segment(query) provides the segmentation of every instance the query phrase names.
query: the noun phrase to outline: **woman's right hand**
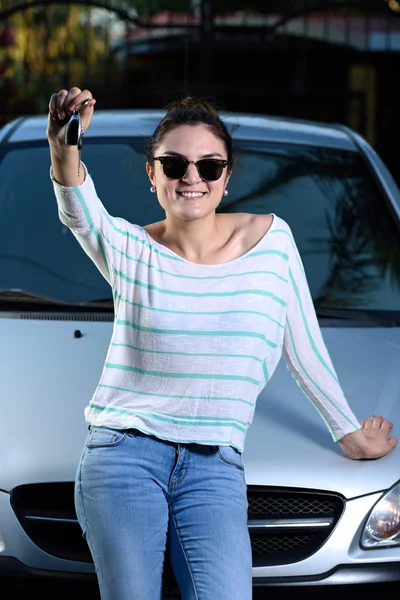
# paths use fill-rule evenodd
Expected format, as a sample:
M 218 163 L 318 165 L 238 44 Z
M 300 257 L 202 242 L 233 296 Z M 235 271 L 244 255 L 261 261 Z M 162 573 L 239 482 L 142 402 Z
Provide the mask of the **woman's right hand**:
M 87 130 L 91 121 L 96 101 L 89 90 L 82 90 L 77 87 L 73 87 L 68 91 L 63 89 L 56 93 L 52 94 L 49 104 L 49 109 L 48 124 L 46 132 L 50 144 L 61 146 L 65 144 L 65 135 L 66 127 L 74 109 L 79 107 L 87 100 L 92 100 L 88 105 L 84 107 L 80 113 L 83 131 Z

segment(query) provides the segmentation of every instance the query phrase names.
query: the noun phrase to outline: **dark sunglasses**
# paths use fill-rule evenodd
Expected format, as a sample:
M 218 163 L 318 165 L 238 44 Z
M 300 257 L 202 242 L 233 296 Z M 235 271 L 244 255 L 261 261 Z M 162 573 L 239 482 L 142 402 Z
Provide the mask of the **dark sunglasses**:
M 182 179 L 186 174 L 190 164 L 194 164 L 198 171 L 200 177 L 205 181 L 217 181 L 221 176 L 224 169 L 230 164 L 229 161 L 220 159 L 202 159 L 197 162 L 178 157 L 162 156 L 164 157 L 154 157 L 154 160 L 160 161 L 165 175 L 171 179 Z

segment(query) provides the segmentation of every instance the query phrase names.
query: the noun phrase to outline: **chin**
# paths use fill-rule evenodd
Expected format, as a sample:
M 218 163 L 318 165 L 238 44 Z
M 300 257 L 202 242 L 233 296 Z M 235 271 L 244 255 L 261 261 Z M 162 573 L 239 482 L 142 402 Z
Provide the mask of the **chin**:
M 207 214 L 202 214 L 196 213 L 198 214 L 182 214 L 175 216 L 178 218 L 183 221 L 187 221 L 185 222 L 200 220 L 205 218 L 209 215 Z

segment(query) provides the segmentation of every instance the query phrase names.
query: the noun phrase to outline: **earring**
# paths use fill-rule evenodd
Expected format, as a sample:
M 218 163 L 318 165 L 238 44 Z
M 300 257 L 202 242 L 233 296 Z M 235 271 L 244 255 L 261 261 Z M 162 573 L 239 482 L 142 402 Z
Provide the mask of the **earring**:
M 229 193 L 227 189 L 225 189 L 223 194 L 224 196 L 228 196 Z
M 154 193 L 156 192 L 156 188 L 153 186 L 151 186 L 150 189 L 151 192 Z

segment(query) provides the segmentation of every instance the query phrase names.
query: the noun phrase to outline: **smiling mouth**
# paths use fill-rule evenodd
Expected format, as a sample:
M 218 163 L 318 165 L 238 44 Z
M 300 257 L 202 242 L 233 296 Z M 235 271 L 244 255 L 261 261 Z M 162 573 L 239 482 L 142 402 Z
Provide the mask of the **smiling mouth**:
M 191 192 L 181 192 L 177 191 L 177 194 L 185 198 L 200 198 L 204 196 L 206 192 L 195 191 Z

